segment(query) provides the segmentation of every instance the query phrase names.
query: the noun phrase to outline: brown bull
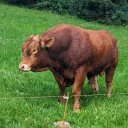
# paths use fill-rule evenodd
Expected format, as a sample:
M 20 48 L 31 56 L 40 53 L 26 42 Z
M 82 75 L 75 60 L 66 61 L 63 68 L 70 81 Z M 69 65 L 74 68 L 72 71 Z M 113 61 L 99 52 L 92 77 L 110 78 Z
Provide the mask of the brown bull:
M 85 80 L 85 79 L 87 75 L 90 81 L 90 82 L 94 88 L 98 86 L 96 81 L 97 75 L 102 73 L 103 70 L 105 72 L 107 92 L 106 94 L 109 98 L 111 92 L 112 82 L 115 69 L 117 65 L 118 59 L 118 53 L 116 39 L 108 32 L 104 30 L 94 31 L 96 30 L 86 30 L 80 27 L 63 24 L 56 26 L 40 35 L 34 36 L 33 35 L 28 37 L 28 38 L 23 45 L 22 49 L 23 55 L 22 59 L 19 65 L 19 69 L 23 71 L 31 71 L 35 72 L 49 70 L 52 72 L 59 86 L 60 92 L 60 102 L 64 101 L 63 100 L 62 96 L 64 95 L 65 88 L 68 86 L 73 85 L 72 92 L 74 96 L 74 107 L 73 107 L 75 111 L 79 111 L 80 109 L 79 98 L 80 98 L 81 90 Z

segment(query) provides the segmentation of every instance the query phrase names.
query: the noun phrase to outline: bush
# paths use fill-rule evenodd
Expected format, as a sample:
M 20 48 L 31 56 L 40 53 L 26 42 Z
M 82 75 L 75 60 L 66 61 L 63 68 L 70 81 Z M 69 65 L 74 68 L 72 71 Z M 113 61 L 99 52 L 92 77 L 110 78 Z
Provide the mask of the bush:
M 0 1 L 10 4 L 15 4 L 22 5 L 20 4 L 25 5 L 33 4 L 39 1 L 37 0 L 0 0 Z
M 84 19 L 88 21 L 93 21 L 93 20 L 97 21 L 101 23 L 111 24 L 120 25 L 124 25 L 128 24 L 128 5 L 127 7 L 121 6 L 115 4 L 110 0 L 53 0 L 55 1 L 49 0 L 43 0 L 41 1 L 34 6 L 38 9 L 49 9 L 57 12 L 62 14 L 63 13 L 68 13 L 72 15 L 75 15 L 80 18 Z
M 123 6 L 128 5 L 128 0 L 111 0 L 112 2 L 118 5 L 119 5 Z
M 121 0 L 3 0 L 9 3 L 18 4 L 22 4 L 30 6 L 33 5 L 34 8 L 42 10 L 46 9 L 50 10 L 55 11 L 61 14 L 66 13 L 68 13 L 72 15 L 75 15 L 80 18 L 84 19 L 88 21 L 96 21 L 102 23 L 120 25 L 127 25 L 128 23 L 128 0 L 124 0 L 122 3 Z M 124 5 L 125 2 L 125 5 L 127 6 L 122 6 L 120 5 Z
M 127 25 L 128 23 L 128 5 L 127 7 L 116 5 L 115 4 L 111 2 L 111 0 L 106 1 L 102 0 L 73 0 L 72 5 L 72 7 L 70 11 L 69 10 L 70 14 L 71 14 L 75 13 L 72 11 L 75 10 L 76 15 L 80 18 L 90 21 L 94 21 L 93 20 L 97 21 L 101 23 L 111 24 L 120 25 Z
M 72 0 L 53 0 L 55 1 L 51 0 L 43 0 L 39 1 L 36 5 L 35 3 L 35 8 L 40 9 L 40 10 L 43 9 L 49 9 L 54 11 L 58 11 L 57 12 L 62 14 L 63 13 L 68 13 L 69 8 L 70 6 L 69 5 L 71 1 Z
M 115 23 L 113 24 L 119 25 L 123 25 L 124 26 L 128 24 L 128 10 L 126 11 L 118 10 L 112 15 L 111 20 L 113 22 Z

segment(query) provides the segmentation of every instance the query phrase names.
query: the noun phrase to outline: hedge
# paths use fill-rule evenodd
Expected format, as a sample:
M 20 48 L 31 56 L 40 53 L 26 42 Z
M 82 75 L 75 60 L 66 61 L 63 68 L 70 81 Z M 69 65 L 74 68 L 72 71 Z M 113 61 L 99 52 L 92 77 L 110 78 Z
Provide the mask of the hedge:
M 19 4 L 26 5 L 29 7 L 33 7 L 40 10 L 50 10 L 55 11 L 58 13 L 63 14 L 67 13 L 73 15 L 75 15 L 80 18 L 84 19 L 88 21 L 96 21 L 101 23 L 119 25 L 124 25 L 122 26 L 128 25 L 128 0 L 123 0 L 123 3 L 122 0 L 4 0 L 4 2 L 6 2 L 10 4 Z

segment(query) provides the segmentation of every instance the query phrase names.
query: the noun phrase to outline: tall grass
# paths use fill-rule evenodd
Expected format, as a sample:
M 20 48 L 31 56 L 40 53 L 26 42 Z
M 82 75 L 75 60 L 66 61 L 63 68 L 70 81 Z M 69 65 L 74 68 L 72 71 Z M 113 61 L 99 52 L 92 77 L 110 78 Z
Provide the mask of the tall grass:
M 105 29 L 112 33 L 116 37 L 118 41 L 119 57 L 119 63 L 117 69 L 115 73 L 112 93 L 116 93 L 123 92 L 128 93 L 128 70 L 127 66 L 128 62 L 128 28 L 126 27 L 107 26 L 93 22 L 86 22 L 77 18 L 66 15 L 62 16 L 46 11 L 41 11 L 33 10 L 0 4 L 0 123 L 0 128 L 54 128 L 53 123 L 62 119 L 64 105 L 57 104 L 57 98 L 31 99 L 17 99 L 5 100 L 1 99 L 3 97 L 22 97 L 52 95 L 59 95 L 59 90 L 57 84 L 51 72 L 33 73 L 32 72 L 19 74 L 18 70 L 18 66 L 21 56 L 21 48 L 22 44 L 29 35 L 34 34 L 40 34 L 55 25 L 63 23 L 75 25 L 88 29 Z M 81 97 L 81 113 L 74 113 L 72 110 L 73 102 L 73 98 L 69 98 L 68 110 L 67 114 L 66 121 L 70 122 L 73 128 L 128 128 L 128 95 L 114 95 L 109 99 L 103 96 L 87 97 Z M 98 81 L 100 89 L 99 93 L 104 93 L 106 90 L 104 79 L 104 77 L 100 77 Z M 82 92 L 82 94 L 93 94 L 89 85 L 85 82 Z M 71 94 L 71 87 L 67 89 Z

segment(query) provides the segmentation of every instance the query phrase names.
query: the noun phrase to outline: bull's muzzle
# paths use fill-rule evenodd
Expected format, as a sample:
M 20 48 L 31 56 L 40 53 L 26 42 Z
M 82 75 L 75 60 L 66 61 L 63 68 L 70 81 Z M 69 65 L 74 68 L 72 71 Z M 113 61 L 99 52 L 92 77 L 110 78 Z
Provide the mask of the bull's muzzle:
M 25 64 L 19 64 L 19 70 L 24 71 L 30 71 L 31 69 L 29 65 Z

